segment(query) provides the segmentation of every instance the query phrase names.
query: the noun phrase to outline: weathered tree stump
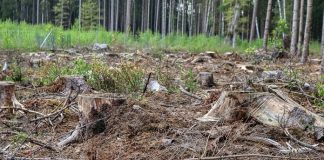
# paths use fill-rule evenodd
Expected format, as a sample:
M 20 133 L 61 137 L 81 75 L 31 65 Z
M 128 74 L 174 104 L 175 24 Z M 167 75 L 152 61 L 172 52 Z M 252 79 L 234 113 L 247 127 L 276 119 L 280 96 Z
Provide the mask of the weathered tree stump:
M 293 128 L 297 129 L 306 130 L 310 129 L 310 132 L 313 132 L 317 140 L 323 139 L 324 131 L 324 118 L 306 109 L 299 104 L 288 97 L 285 93 L 280 90 L 268 88 L 272 92 L 243 92 L 237 91 L 229 92 L 225 91 L 221 94 L 219 98 L 215 103 L 210 111 L 198 120 L 203 121 L 218 121 L 220 120 L 231 123 L 237 121 L 241 121 L 252 117 L 261 123 L 265 125 L 278 127 Z
M 15 86 L 14 82 L 6 81 L 0 81 L 0 106 L 5 107 L 13 107 L 14 101 L 16 99 L 14 94 Z M 13 109 L 10 109 L 9 112 L 12 113 L 13 113 Z
M 78 97 L 78 102 L 80 113 L 81 113 L 79 119 L 80 119 L 79 123 L 76 128 L 71 135 L 62 141 L 58 143 L 58 146 L 63 147 L 70 143 L 90 138 L 97 134 L 104 132 L 106 128 L 106 124 L 105 121 L 107 118 L 108 113 L 112 106 L 121 106 L 126 102 L 126 98 L 122 96 L 111 94 L 83 94 Z
M 201 86 L 206 87 L 211 87 L 216 84 L 214 82 L 213 74 L 209 72 L 200 72 L 198 75 L 198 82 L 199 82 Z

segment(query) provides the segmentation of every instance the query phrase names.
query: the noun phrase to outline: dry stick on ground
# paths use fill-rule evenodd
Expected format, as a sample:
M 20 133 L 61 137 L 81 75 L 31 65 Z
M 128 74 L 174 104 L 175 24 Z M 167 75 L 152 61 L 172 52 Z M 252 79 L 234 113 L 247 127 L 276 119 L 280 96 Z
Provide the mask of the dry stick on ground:
M 302 153 L 309 152 L 311 149 L 303 147 L 304 148 L 292 149 L 288 149 L 284 147 L 279 143 L 271 139 L 262 137 L 243 136 L 242 137 L 238 137 L 239 140 L 245 140 L 261 143 L 267 145 L 273 146 L 277 148 L 278 150 L 279 148 L 279 152 L 284 154 L 297 153 Z
M 241 154 L 237 155 L 233 155 L 223 156 L 212 157 L 196 158 L 189 158 L 184 160 L 215 160 L 222 159 L 239 158 L 249 158 L 254 157 L 274 159 L 281 159 L 298 160 L 308 160 L 311 158 L 297 158 L 285 156 L 275 156 L 271 155 L 257 154 Z M 315 157 L 312 159 L 320 159 L 324 158 L 324 157 Z
M 28 136 L 28 138 L 27 136 L 25 142 L 29 142 L 35 144 L 39 146 L 41 146 L 47 149 L 57 152 L 59 151 L 55 146 L 47 144 L 47 143 L 41 141 Z M 8 131 L 3 131 L 5 132 L 0 132 L 0 134 L 13 135 L 17 135 L 20 133 L 16 132 Z
M 151 75 L 153 73 L 149 73 L 148 77 L 143 90 L 143 95 L 144 95 L 147 89 L 147 87 L 150 81 Z
M 49 114 L 42 117 L 36 118 L 31 120 L 30 122 L 33 122 L 45 119 L 58 114 L 60 113 L 69 107 L 68 102 L 70 98 L 72 91 L 71 89 L 65 101 L 64 102 L 62 109 L 59 110 L 55 112 Z
M 314 146 L 316 145 L 311 145 L 307 143 L 303 142 L 292 136 L 289 132 L 287 128 L 285 128 L 284 131 L 285 135 L 287 136 L 292 140 L 298 144 L 305 147 L 321 152 L 324 152 L 324 149 Z
M 19 110 L 30 113 L 33 113 L 41 116 L 45 116 L 45 115 L 39 112 L 24 108 L 15 108 L 13 109 Z M 12 107 L 0 107 L 0 109 L 12 109 Z
M 185 94 L 189 96 L 199 100 L 203 100 L 203 98 L 202 98 L 187 91 L 181 86 L 179 86 L 180 91 Z

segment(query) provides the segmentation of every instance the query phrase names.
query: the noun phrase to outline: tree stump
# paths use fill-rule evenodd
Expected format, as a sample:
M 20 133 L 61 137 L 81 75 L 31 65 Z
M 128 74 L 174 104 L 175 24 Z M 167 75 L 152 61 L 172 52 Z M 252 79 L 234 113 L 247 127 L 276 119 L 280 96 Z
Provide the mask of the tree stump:
M 14 82 L 6 81 L 0 81 L 0 106 L 3 107 L 13 107 L 14 101 L 16 99 L 14 94 L 15 86 Z M 8 111 L 12 114 L 13 112 L 13 108 Z
M 79 123 L 76 128 L 71 135 L 62 141 L 58 143 L 58 146 L 63 147 L 70 143 L 90 138 L 97 134 L 101 133 L 105 131 L 106 127 L 105 118 L 106 120 L 110 109 L 113 106 L 120 106 L 126 103 L 126 98 L 122 96 L 113 94 L 83 94 L 78 97 L 78 102 L 80 113 L 81 113 L 79 119 L 80 119 Z
M 215 83 L 214 84 L 213 74 L 209 72 L 200 72 L 198 75 L 198 82 L 199 82 L 201 86 L 206 87 L 212 87 Z

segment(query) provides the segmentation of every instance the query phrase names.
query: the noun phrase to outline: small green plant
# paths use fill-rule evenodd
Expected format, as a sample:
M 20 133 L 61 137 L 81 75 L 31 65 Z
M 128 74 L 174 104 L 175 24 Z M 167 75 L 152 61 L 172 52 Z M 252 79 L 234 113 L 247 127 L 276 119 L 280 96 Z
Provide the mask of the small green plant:
M 68 67 L 66 66 L 60 66 L 58 63 L 52 62 L 45 64 L 45 66 L 41 67 L 39 71 L 39 75 L 37 75 L 41 78 L 37 79 L 37 85 L 48 85 L 53 83 L 56 78 L 60 76 L 67 75 L 70 73 Z
M 197 90 L 198 88 L 198 82 L 197 84 L 196 79 L 197 75 L 192 71 L 194 70 L 190 69 L 189 70 L 184 72 L 182 76 L 183 81 L 184 79 L 185 87 L 191 92 L 193 92 Z
M 256 48 L 255 46 L 251 46 L 253 47 L 249 47 L 244 50 L 245 53 L 249 55 L 253 54 L 254 52 L 255 54 Z
M 7 80 L 18 82 L 24 82 L 22 81 L 26 80 L 26 78 L 23 74 L 22 67 L 19 65 L 17 60 L 15 60 L 14 63 L 10 64 L 10 67 L 12 71 L 11 74 L 6 77 L 6 81 Z
M 28 137 L 28 135 L 26 133 L 20 132 L 13 137 L 13 141 L 16 143 L 23 143 Z
M 282 19 L 280 19 L 277 23 L 275 28 L 272 32 L 272 37 L 270 39 L 270 44 L 276 48 L 280 48 L 279 49 L 283 48 L 283 35 L 287 35 L 289 31 L 289 28 L 287 23 L 286 20 Z

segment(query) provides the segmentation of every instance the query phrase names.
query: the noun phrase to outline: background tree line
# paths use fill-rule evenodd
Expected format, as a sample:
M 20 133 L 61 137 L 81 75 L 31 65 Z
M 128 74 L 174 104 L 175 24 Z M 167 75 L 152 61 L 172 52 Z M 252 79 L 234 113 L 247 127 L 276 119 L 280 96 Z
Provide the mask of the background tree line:
M 24 21 L 28 23 L 35 24 L 52 23 L 63 27 L 67 29 L 74 27 L 85 30 L 95 29 L 100 26 L 110 31 L 120 31 L 135 34 L 139 32 L 151 31 L 156 33 L 160 33 L 163 36 L 172 33 L 191 36 L 200 34 L 204 34 L 208 36 L 217 35 L 224 37 L 234 47 L 238 39 L 252 40 L 256 38 L 264 38 L 264 47 L 267 47 L 268 37 L 291 37 L 290 51 L 298 55 L 302 55 L 302 48 L 297 46 L 303 46 L 310 38 L 320 41 L 323 19 L 324 0 L 0 0 L 0 19 L 4 21 L 8 19 L 19 22 Z

